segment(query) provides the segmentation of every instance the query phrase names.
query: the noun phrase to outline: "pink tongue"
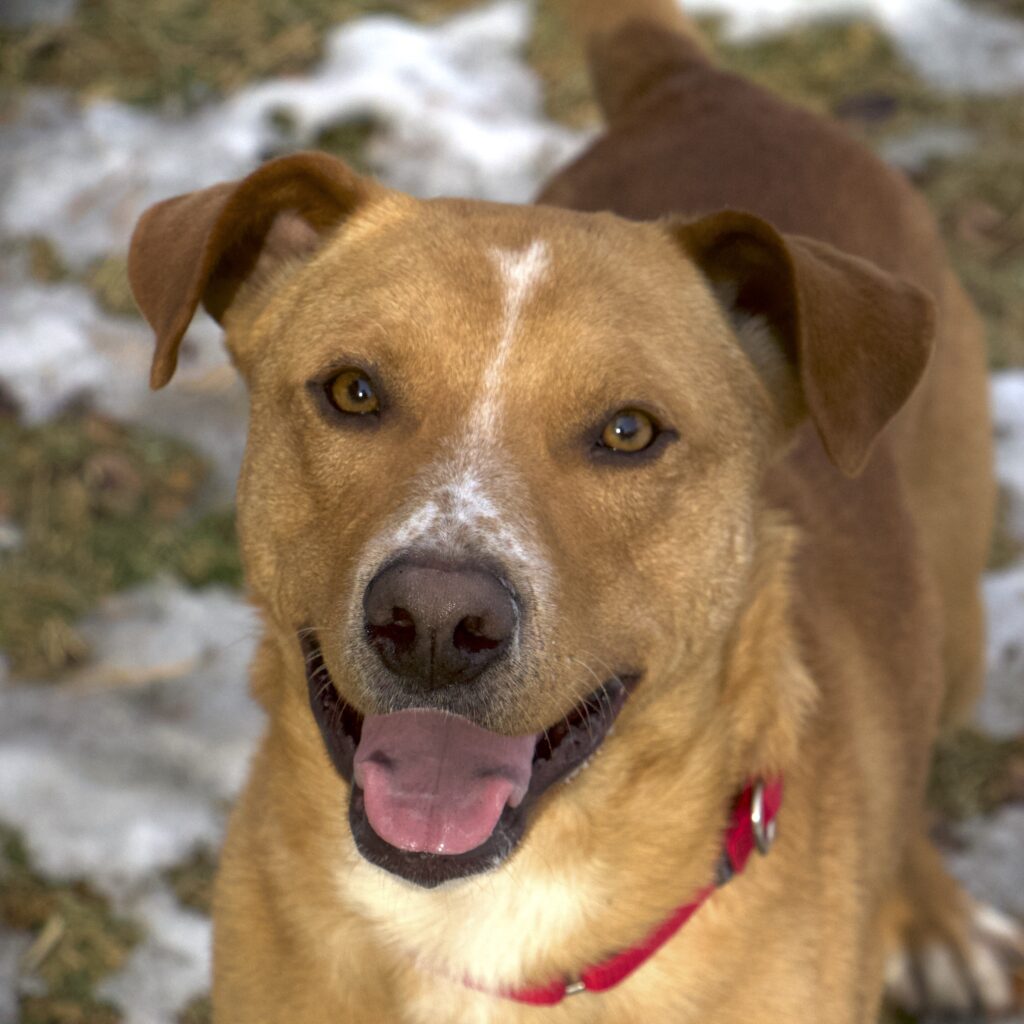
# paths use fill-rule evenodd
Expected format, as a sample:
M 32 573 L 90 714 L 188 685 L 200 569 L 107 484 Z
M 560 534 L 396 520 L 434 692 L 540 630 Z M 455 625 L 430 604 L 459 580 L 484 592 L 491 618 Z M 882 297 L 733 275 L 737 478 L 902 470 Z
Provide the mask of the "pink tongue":
M 536 736 L 507 737 L 485 730 L 462 717 L 431 710 L 416 709 L 365 718 L 354 762 L 354 781 L 363 789 L 366 814 L 373 829 L 381 838 L 401 850 L 459 855 L 480 846 L 491 835 L 506 805 L 518 806 L 529 787 Z

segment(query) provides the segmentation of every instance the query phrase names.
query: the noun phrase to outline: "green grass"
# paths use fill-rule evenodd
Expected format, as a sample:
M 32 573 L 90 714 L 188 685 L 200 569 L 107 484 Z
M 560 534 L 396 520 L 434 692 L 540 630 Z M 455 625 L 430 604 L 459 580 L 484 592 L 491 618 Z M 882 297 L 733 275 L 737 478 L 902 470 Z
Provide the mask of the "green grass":
M 18 674 L 45 676 L 80 663 L 89 655 L 74 623 L 106 594 L 137 584 L 162 573 L 174 573 L 192 585 L 218 583 L 239 586 L 241 577 L 231 509 L 197 514 L 195 508 L 207 470 L 203 461 L 186 446 L 142 429 L 121 425 L 94 414 L 71 414 L 42 426 L 26 428 L 9 419 L 0 420 L 0 515 L 10 518 L 22 531 L 22 544 L 12 552 L 0 553 L 0 645 Z

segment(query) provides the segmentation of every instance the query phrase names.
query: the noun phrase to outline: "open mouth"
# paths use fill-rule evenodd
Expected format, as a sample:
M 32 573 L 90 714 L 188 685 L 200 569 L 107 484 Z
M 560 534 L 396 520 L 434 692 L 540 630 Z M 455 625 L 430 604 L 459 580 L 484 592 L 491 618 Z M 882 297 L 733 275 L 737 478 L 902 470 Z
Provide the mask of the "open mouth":
M 299 633 L 304 654 L 311 707 L 335 769 L 350 786 L 349 822 L 358 850 L 368 861 L 425 889 L 495 868 L 511 854 L 526 831 L 532 808 L 546 790 L 584 765 L 602 743 L 639 675 L 613 676 L 562 719 L 537 735 L 509 737 L 486 730 L 464 718 L 431 709 L 409 709 L 386 715 L 363 716 L 341 698 L 332 681 L 315 636 L 309 629 Z

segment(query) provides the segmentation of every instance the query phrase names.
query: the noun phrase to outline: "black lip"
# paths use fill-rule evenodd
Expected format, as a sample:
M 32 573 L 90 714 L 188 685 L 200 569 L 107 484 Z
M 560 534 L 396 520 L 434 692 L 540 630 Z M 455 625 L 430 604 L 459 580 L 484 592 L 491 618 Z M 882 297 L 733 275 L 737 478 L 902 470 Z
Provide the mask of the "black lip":
M 612 677 L 564 719 L 541 734 L 535 750 L 531 783 L 524 798 L 517 807 L 507 806 L 486 843 L 462 854 L 444 855 L 403 851 L 386 842 L 373 830 L 366 816 L 362 789 L 352 782 L 354 757 L 361 733 L 362 716 L 342 699 L 334 686 L 314 632 L 306 628 L 298 633 L 304 656 L 311 709 L 336 771 L 350 785 L 349 822 L 358 851 L 370 862 L 423 888 L 433 888 L 443 883 L 497 868 L 514 850 L 527 830 L 532 808 L 550 787 L 579 768 L 599 747 L 639 677 L 639 673 Z

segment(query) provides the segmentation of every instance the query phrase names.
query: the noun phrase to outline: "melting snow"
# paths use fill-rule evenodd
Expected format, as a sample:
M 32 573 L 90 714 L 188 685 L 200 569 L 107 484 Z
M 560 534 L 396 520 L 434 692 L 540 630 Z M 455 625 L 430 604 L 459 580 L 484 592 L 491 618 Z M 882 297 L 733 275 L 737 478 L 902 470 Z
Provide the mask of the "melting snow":
M 140 423 L 190 442 L 212 460 L 220 498 L 230 498 L 244 448 L 247 405 L 244 390 L 228 362 L 219 327 L 204 314 L 197 318 L 184 342 L 174 387 L 155 394 L 149 391 L 148 376 L 154 341 L 148 328 L 136 319 L 111 316 L 101 311 L 87 289 L 75 284 L 43 285 L 26 279 L 19 266 L 8 266 L 10 280 L 0 284 L 0 392 L 14 401 L 24 422 L 35 423 L 52 417 L 73 400 L 86 399 L 92 407 L 129 422 Z
M 194 998 L 206 992 L 209 986 L 211 926 L 207 918 L 179 906 L 171 894 L 163 890 L 156 890 L 138 901 L 134 907 L 135 916 L 146 929 L 147 937 L 132 953 L 126 966 L 115 975 L 103 982 L 98 991 L 99 997 L 113 1001 L 124 1013 L 123 1024 L 165 1024 L 176 1019 L 181 1008 Z
M 1009 497 L 1009 529 L 1018 538 L 1024 541 L 1024 370 L 1013 370 L 994 375 L 992 386 L 992 411 L 997 441 L 996 458 L 997 474 Z
M 1024 564 L 1005 571 L 989 574 L 985 582 L 984 590 L 987 609 L 987 657 L 988 673 L 985 690 L 978 708 L 977 721 L 983 728 L 995 735 L 1010 737 L 1024 733 Z
M 0 7 L 0 26 L 12 28 L 23 28 L 40 23 L 58 23 L 66 19 L 77 5 L 77 0 L 4 0 Z
M 369 115 L 384 125 L 369 154 L 384 181 L 424 197 L 442 193 L 505 201 L 527 201 L 540 181 L 577 150 L 582 136 L 542 119 L 539 82 L 518 56 L 530 32 L 527 6 L 516 0 L 507 0 L 433 27 L 420 27 L 392 17 L 364 18 L 332 32 L 322 64 L 311 75 L 256 84 L 192 117 L 176 120 L 104 101 L 80 107 L 54 94 L 31 93 L 17 122 L 0 129 L 0 178 L 11 181 L 0 199 L 0 227 L 12 236 L 42 234 L 57 243 L 63 257 L 75 266 L 125 247 L 138 215 L 154 201 L 244 174 L 285 141 L 308 145 L 322 127 Z M 282 139 L 281 113 L 293 127 L 294 138 Z
M 30 944 L 29 937 L 0 931 L 0 1021 L 17 1021 L 17 1000 L 16 1000 L 19 965 Z
M 61 878 L 89 877 L 104 891 L 114 896 L 187 857 L 196 844 L 217 844 L 223 823 L 223 809 L 243 780 L 249 753 L 261 727 L 261 715 L 248 696 L 247 669 L 255 633 L 253 614 L 240 598 L 217 589 L 195 593 L 166 582 L 112 599 L 85 628 L 98 657 L 90 679 L 53 688 L 44 684 L 0 686 L 0 819 L 22 831 L 34 864 L 49 875 Z
M 90 335 L 97 313 L 94 302 L 84 290 L 71 286 L 49 286 L 23 284 L 17 287 L 0 285 L 0 368 L 3 389 L 15 400 L 24 420 L 32 423 L 49 418 L 71 399 L 91 392 L 110 376 L 113 367 L 96 347 Z
M 692 13 L 725 15 L 732 38 L 742 39 L 781 31 L 794 24 L 823 18 L 857 15 L 871 18 L 881 25 L 922 77 L 938 88 L 957 91 L 992 92 L 1012 91 L 1024 86 L 1024 26 L 1020 21 L 978 10 L 959 0 L 688 0 L 682 5 Z
M 110 599 L 82 626 L 98 657 L 89 674 L 55 689 L 43 683 L 0 686 L 0 820 L 21 830 L 34 866 L 54 878 L 85 878 L 112 899 L 117 912 L 141 923 L 146 936 L 123 969 L 106 980 L 100 992 L 124 1008 L 126 1024 L 170 1024 L 185 1003 L 208 988 L 210 922 L 178 905 L 161 879 L 161 872 L 187 858 L 197 845 L 218 846 L 228 804 L 242 784 L 264 718 L 249 696 L 247 670 L 255 636 L 254 614 L 238 596 L 213 588 L 196 593 L 166 581 Z M 16 965 L 26 943 L 0 930 L 0 1020 L 14 1019 L 3 1001 L 32 980 L 18 978 Z
M 989 902 L 1001 910 L 1024 920 L 1024 889 L 1021 884 L 1021 852 L 1024 848 L 1024 806 L 1008 805 L 989 818 L 973 819 L 957 829 L 957 837 L 964 849 L 948 856 L 947 860 L 953 872 L 976 898 Z

